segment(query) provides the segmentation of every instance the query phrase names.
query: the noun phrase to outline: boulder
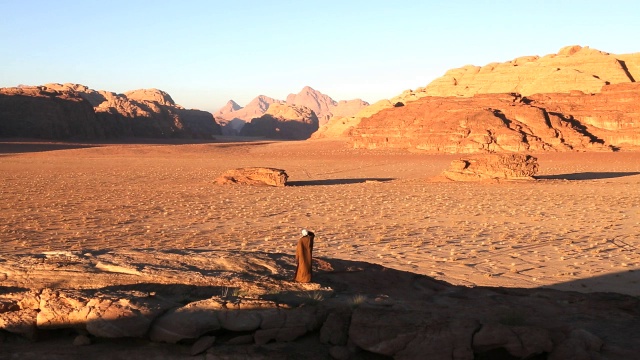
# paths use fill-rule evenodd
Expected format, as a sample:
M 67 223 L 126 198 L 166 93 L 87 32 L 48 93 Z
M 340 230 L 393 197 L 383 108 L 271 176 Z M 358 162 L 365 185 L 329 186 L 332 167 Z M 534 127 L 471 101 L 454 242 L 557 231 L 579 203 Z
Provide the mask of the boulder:
M 204 336 L 200 338 L 192 345 L 192 346 L 190 350 L 190 355 L 193 356 L 200 354 L 204 352 L 213 346 L 216 340 L 216 336 Z
M 285 171 L 281 169 L 258 167 L 251 167 L 247 168 L 240 168 L 228 170 L 215 179 L 215 183 L 220 185 L 229 184 L 254 185 L 263 185 L 280 187 L 285 186 L 288 179 L 288 176 Z
M 553 343 L 550 334 L 548 330 L 536 327 L 518 326 L 509 326 L 501 324 L 489 323 L 491 324 L 484 324 L 478 332 L 474 334 L 472 347 L 475 353 L 481 353 L 502 348 L 506 350 L 511 355 L 518 358 L 530 358 L 543 353 L 549 353 L 553 348 Z
M 196 339 L 210 331 L 216 330 L 221 328 L 217 312 L 224 308 L 223 304 L 217 299 L 207 299 L 190 303 L 182 307 L 172 309 L 158 318 L 156 320 L 150 330 L 149 337 L 152 341 L 174 343 L 184 339 Z
M 347 308 L 345 309 L 337 309 L 330 313 L 321 328 L 320 333 L 320 341 L 325 344 L 340 345 L 346 345 L 348 340 L 348 334 L 351 317 L 351 310 Z
M 392 357 L 396 359 L 413 359 L 422 358 L 427 354 L 434 359 L 473 359 L 474 355 L 471 347 L 473 334 L 480 328 L 480 324 L 474 320 L 456 319 L 446 314 L 439 315 L 430 311 L 363 308 L 358 308 L 354 310 L 349 329 L 349 338 L 355 345 L 369 352 Z
M 515 180 L 532 180 L 538 169 L 537 158 L 530 155 L 515 153 L 510 154 L 492 154 L 488 155 L 464 158 L 452 161 L 450 168 L 442 173 L 446 178 L 456 181 L 474 181 L 490 179 Z

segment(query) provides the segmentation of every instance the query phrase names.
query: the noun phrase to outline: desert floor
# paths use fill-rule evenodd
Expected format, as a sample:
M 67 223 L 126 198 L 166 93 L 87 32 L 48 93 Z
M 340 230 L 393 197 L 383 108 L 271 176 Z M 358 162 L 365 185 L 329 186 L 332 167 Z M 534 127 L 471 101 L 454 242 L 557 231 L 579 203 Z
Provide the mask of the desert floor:
M 323 140 L 300 142 L 228 142 L 185 144 L 82 144 L 9 141 L 0 142 L 0 254 L 29 254 L 61 250 L 130 249 L 213 249 L 287 253 L 293 254 L 301 228 L 308 228 L 317 234 L 313 256 L 372 262 L 466 286 L 550 287 L 580 291 L 614 291 L 640 296 L 640 152 L 590 153 L 536 153 L 541 168 L 537 181 L 458 183 L 438 180 L 437 176 L 461 155 L 432 155 L 390 151 L 369 151 L 350 149 L 344 142 Z M 226 169 L 255 166 L 286 169 L 291 187 L 214 186 L 213 180 Z

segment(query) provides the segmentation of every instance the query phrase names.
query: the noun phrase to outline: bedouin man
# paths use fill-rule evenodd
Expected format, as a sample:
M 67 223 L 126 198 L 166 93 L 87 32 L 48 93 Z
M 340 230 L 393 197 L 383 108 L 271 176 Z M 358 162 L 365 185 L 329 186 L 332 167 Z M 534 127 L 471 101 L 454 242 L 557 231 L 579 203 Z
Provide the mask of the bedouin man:
M 302 237 L 298 241 L 296 251 L 296 258 L 297 266 L 294 281 L 307 283 L 312 281 L 312 257 L 313 245 L 315 234 L 303 228 L 302 233 Z

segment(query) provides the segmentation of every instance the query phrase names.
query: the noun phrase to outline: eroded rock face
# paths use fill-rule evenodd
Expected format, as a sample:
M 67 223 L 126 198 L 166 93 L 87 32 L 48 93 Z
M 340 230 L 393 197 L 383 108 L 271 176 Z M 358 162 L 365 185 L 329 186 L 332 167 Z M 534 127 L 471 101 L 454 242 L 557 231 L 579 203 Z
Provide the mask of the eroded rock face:
M 640 76 L 640 53 L 616 55 L 597 50 L 579 46 L 566 46 L 557 53 L 544 56 L 524 56 L 502 63 L 492 63 L 481 67 L 472 65 L 450 70 L 444 75 L 422 88 L 407 90 L 392 99 L 379 101 L 361 110 L 358 114 L 334 120 L 324 125 L 314 134 L 312 138 L 348 137 L 354 130 L 359 128 L 361 120 L 393 107 L 398 101 L 406 105 L 426 97 L 438 98 L 446 103 L 448 97 L 472 97 L 483 94 L 494 94 L 517 93 L 528 98 L 537 98 L 538 94 L 551 97 L 574 96 L 581 94 L 589 95 L 621 88 L 606 85 L 634 85 Z M 595 140 L 611 141 L 612 147 L 621 144 L 638 144 L 637 135 L 624 134 L 619 130 L 613 133 L 599 133 L 597 129 L 591 129 Z M 444 148 L 436 146 L 428 146 L 429 151 L 446 152 L 474 152 L 475 145 L 466 144 L 456 145 L 459 141 L 455 129 L 450 129 L 453 140 Z M 587 112 L 591 111 L 598 112 L 602 106 L 608 112 L 616 108 L 607 103 L 612 96 L 596 97 L 587 102 L 590 108 L 581 108 Z M 437 121 L 443 115 L 437 112 L 422 126 L 429 127 L 435 126 L 435 137 L 440 130 Z M 570 105 L 563 108 L 558 115 L 571 123 L 573 113 Z M 587 126 L 590 117 L 585 113 L 584 121 L 580 120 L 577 126 Z M 482 111 L 483 105 L 478 104 L 477 112 Z M 627 104 L 625 111 L 629 110 L 631 104 Z M 419 120 L 427 116 L 417 115 Z M 468 112 L 466 104 L 463 112 Z M 435 139 L 442 144 L 447 142 Z M 549 121 L 554 122 L 553 115 Z M 550 127 L 556 128 L 553 123 Z
M 605 86 L 601 93 L 591 95 L 575 92 L 568 94 L 541 94 L 529 98 L 514 94 L 485 94 L 472 97 L 426 97 L 397 108 L 388 108 L 360 121 L 350 133 L 354 147 L 371 149 L 396 148 L 429 152 L 459 153 L 549 151 L 609 151 L 619 148 L 640 146 L 640 113 L 636 99 L 640 99 L 640 83 Z
M 0 137 L 25 137 L 45 139 L 68 139 L 72 138 L 91 139 L 106 137 L 106 132 L 95 113 L 91 104 L 76 93 L 68 91 L 61 91 L 49 90 L 44 87 L 24 87 L 20 88 L 0 88 Z
M 254 118 L 242 128 L 239 134 L 242 136 L 264 136 L 268 138 L 296 140 L 304 140 L 309 138 L 318 128 L 318 119 L 315 113 L 310 109 L 305 107 L 281 104 L 272 104 L 264 115 L 258 118 Z
M 252 185 L 264 185 L 280 187 L 285 186 L 288 178 L 285 170 L 272 168 L 253 167 L 249 168 L 240 168 L 228 170 L 215 179 L 215 183 L 221 185 L 229 184 Z
M 48 84 L 38 87 L 4 88 L 0 89 L 0 137 L 31 137 L 56 140 L 77 139 L 103 139 L 128 137 L 209 139 L 221 133 L 220 127 L 209 112 L 185 109 L 174 103 L 168 94 L 157 89 L 139 90 L 121 94 L 104 91 L 96 91 L 79 84 Z
M 452 161 L 450 168 L 443 173 L 446 178 L 456 181 L 474 181 L 490 179 L 519 180 L 533 180 L 533 176 L 537 173 L 538 169 L 537 158 L 530 155 L 522 154 L 493 154 L 482 156 L 470 157 Z
M 627 61 L 622 60 L 620 56 L 582 46 L 568 46 L 559 50 L 558 54 L 550 54 L 542 57 L 536 56 L 525 56 L 501 63 L 492 63 L 482 66 L 468 66 L 450 70 L 443 76 L 435 80 L 425 87 L 421 96 L 472 96 L 476 94 L 517 92 L 525 96 L 540 93 L 568 93 L 573 90 L 577 90 L 587 93 L 598 93 L 604 85 L 623 83 L 629 83 L 640 77 L 636 69 L 627 67 L 626 62 L 634 63 L 634 59 L 640 58 L 640 54 L 629 54 Z

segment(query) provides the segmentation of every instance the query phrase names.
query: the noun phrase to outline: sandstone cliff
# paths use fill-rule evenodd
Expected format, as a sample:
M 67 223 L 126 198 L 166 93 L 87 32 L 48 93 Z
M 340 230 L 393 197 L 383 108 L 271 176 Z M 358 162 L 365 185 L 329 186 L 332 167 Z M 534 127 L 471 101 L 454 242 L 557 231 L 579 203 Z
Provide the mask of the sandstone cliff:
M 640 53 L 623 55 L 615 55 L 587 47 L 567 46 L 557 53 L 544 56 L 526 56 L 502 63 L 491 63 L 484 66 L 476 66 L 470 65 L 460 68 L 450 70 L 441 77 L 433 81 L 420 92 L 419 96 L 471 96 L 484 93 L 503 93 L 516 92 L 525 96 L 538 93 L 567 93 L 574 89 L 589 93 L 597 93 L 605 85 L 632 82 L 640 76 L 638 64 L 640 60 Z
M 23 87 L 21 88 L 6 88 L 0 89 L 0 137 L 24 137 L 46 139 L 66 139 L 79 138 L 84 139 L 105 138 L 105 131 L 98 119 L 90 103 L 73 92 L 60 92 L 48 90 L 43 87 Z
M 640 83 L 605 86 L 602 92 L 593 95 L 575 91 L 569 94 L 544 94 L 526 97 L 515 94 L 481 94 L 471 97 L 425 97 L 403 106 L 385 109 L 363 120 L 350 132 L 354 147 L 371 149 L 384 148 L 397 148 L 430 152 L 469 153 L 494 151 L 498 152 L 511 151 L 515 152 L 526 151 L 610 150 L 640 145 L 640 112 L 636 100 L 640 93 Z
M 242 136 L 264 136 L 268 138 L 298 140 L 308 139 L 312 133 L 318 129 L 318 119 L 315 113 L 310 109 L 306 107 L 276 103 L 271 105 L 263 116 L 253 119 L 243 127 L 239 134 Z
M 0 137 L 30 137 L 61 140 L 68 139 L 98 139 L 135 137 L 142 138 L 194 138 L 209 139 L 213 136 L 221 134 L 220 127 L 210 113 L 198 110 L 190 110 L 176 104 L 167 93 L 156 89 L 135 90 L 122 94 L 104 91 L 97 91 L 80 84 L 48 84 L 38 87 L 6 88 L 0 89 Z
M 633 105 L 640 96 L 634 83 L 640 76 L 640 54 L 615 55 L 587 47 L 567 46 L 557 53 L 544 56 L 526 56 L 502 63 L 493 63 L 480 67 L 471 65 L 451 70 L 425 87 L 406 91 L 391 99 L 378 101 L 351 117 L 334 118 L 312 135 L 314 139 L 329 137 L 353 137 L 354 146 L 369 148 L 394 147 L 440 152 L 457 152 L 585 149 L 626 147 L 639 145 L 637 110 Z M 514 127 L 516 123 L 507 117 L 501 122 L 492 123 L 508 112 L 517 119 L 537 117 L 534 128 L 528 121 L 529 130 L 523 132 Z M 475 123 L 475 129 L 470 133 L 453 125 L 457 115 L 462 121 L 470 117 L 485 119 Z M 418 130 L 394 117 L 414 116 L 413 122 L 429 130 Z M 527 97 L 524 106 L 518 106 L 504 93 Z M 492 102 L 501 97 L 511 104 L 507 109 Z M 513 109 L 539 115 L 514 115 Z M 497 131 L 508 131 L 492 140 Z M 419 106 L 413 103 L 427 97 Z M 558 118 L 561 122 L 555 125 L 552 120 Z M 565 129 L 558 133 L 557 125 Z M 364 119 L 373 116 L 371 122 Z M 492 113 L 498 109 L 499 116 Z M 566 134 L 577 132 L 578 136 Z

